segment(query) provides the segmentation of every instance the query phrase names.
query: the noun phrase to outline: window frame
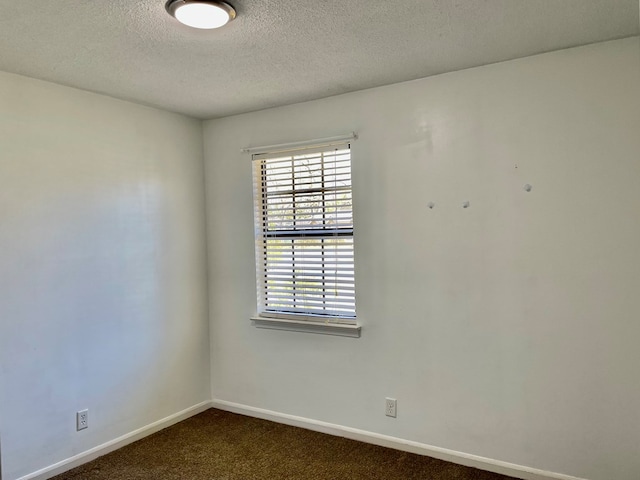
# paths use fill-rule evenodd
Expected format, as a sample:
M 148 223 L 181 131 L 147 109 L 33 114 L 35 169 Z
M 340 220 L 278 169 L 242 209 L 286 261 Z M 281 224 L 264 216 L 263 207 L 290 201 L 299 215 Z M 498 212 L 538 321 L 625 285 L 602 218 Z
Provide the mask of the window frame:
M 360 337 L 361 327 L 357 321 L 356 308 L 354 224 L 353 224 L 352 141 L 355 135 L 345 138 L 335 139 L 330 142 L 315 141 L 266 147 L 244 150 L 252 154 L 252 174 L 254 185 L 254 228 L 256 271 L 257 314 L 251 317 L 255 327 L 356 337 Z M 296 255 L 303 247 L 295 248 L 295 240 L 301 240 L 298 245 L 308 239 L 321 240 L 317 244 L 312 241 L 310 247 L 321 260 L 322 271 L 312 285 L 321 285 L 321 293 L 310 293 L 311 297 L 303 295 L 304 303 L 310 299 L 327 309 L 326 305 L 331 304 L 335 310 L 319 314 L 315 305 L 302 312 L 293 312 L 269 307 L 267 283 L 269 279 L 268 265 L 269 239 L 274 240 L 270 248 L 282 249 L 277 240 L 291 240 L 291 271 L 296 272 Z M 318 227 L 295 227 L 299 218 L 295 212 L 296 190 L 296 168 L 302 164 L 296 161 L 308 160 L 300 156 L 316 154 L 320 159 L 322 187 L 309 186 L 305 194 L 321 196 L 322 224 Z M 291 162 L 291 196 L 293 227 L 273 228 L 266 225 L 269 205 L 267 200 L 272 193 L 266 190 L 266 168 L 268 162 L 284 164 L 289 158 Z M 332 157 L 326 153 L 348 149 L 348 187 L 334 188 L 332 201 L 327 200 L 327 192 L 333 191 L 325 186 L 325 156 Z M 342 258 L 338 251 L 338 238 L 347 238 L 351 240 L 345 250 L 347 270 L 351 272 L 347 277 L 347 286 L 338 294 L 339 265 Z M 350 202 L 346 214 L 351 225 L 340 225 L 338 221 L 338 191 L 346 192 Z M 331 259 L 335 274 L 331 275 L 330 285 L 334 285 L 335 293 L 330 302 L 326 301 L 325 257 Z M 332 203 L 335 210 L 336 226 L 328 229 L 325 223 L 327 205 Z M 292 303 L 289 310 L 298 309 L 294 292 L 284 297 Z M 325 240 L 336 247 L 332 256 L 325 252 Z M 282 194 L 283 204 L 287 204 L 287 191 Z M 339 161 L 334 157 L 331 162 L 334 169 Z M 295 291 L 295 272 L 290 283 Z M 350 300 L 340 299 L 340 293 Z M 343 306 L 345 313 L 337 312 Z M 308 180 L 315 185 L 316 180 Z M 344 305 L 335 302 L 344 301 Z

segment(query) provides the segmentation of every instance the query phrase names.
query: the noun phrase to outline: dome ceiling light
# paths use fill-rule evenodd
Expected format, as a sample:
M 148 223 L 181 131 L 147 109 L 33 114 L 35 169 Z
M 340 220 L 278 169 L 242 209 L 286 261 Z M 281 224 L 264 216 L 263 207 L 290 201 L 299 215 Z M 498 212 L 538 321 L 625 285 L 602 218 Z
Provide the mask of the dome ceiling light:
M 193 28 L 204 29 L 215 29 L 223 26 L 232 20 L 236 17 L 236 10 L 229 4 L 222 1 L 194 0 L 169 0 L 165 6 L 168 13 L 182 23 Z

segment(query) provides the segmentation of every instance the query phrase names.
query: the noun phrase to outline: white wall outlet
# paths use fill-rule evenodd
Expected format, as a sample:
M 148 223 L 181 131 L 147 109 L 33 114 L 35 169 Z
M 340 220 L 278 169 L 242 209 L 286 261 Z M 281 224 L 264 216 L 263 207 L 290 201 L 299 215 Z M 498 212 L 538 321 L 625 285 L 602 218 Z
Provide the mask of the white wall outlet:
M 393 398 L 386 398 L 385 401 L 385 415 L 391 417 L 397 417 L 397 400 Z
M 76 427 L 77 431 L 79 431 L 88 428 L 88 409 L 78 411 L 76 415 Z

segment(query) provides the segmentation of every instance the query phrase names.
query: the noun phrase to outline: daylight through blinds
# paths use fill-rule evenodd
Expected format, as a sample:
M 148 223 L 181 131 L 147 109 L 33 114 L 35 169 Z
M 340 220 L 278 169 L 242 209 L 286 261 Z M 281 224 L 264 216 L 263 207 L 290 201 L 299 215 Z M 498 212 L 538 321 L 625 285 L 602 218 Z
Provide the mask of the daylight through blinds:
M 351 167 L 349 143 L 294 151 L 254 155 L 254 185 L 256 236 L 256 248 L 259 313 L 265 315 L 299 315 L 313 319 L 350 321 L 355 319 L 355 297 Z

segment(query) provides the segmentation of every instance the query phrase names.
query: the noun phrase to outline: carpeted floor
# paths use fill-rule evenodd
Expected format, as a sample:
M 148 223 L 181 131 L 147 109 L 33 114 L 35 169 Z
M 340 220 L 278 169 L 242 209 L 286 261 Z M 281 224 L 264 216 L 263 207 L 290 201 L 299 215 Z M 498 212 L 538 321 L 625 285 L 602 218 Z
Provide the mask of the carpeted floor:
M 390 479 L 407 480 L 507 480 L 511 478 L 418 455 L 403 452 L 213 409 L 205 412 L 75 469 L 55 477 L 54 480 L 244 480 L 337 480 L 342 479 L 355 480 Z

